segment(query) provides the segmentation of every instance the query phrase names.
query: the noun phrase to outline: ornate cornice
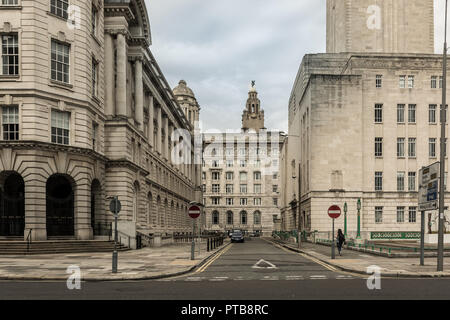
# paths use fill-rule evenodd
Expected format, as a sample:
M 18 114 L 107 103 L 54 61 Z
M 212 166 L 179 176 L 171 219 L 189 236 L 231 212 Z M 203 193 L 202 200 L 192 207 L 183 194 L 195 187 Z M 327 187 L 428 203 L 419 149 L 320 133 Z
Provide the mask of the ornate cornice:
M 107 169 L 108 168 L 115 167 L 125 167 L 131 169 L 136 172 L 138 172 L 143 175 L 145 176 L 149 174 L 149 172 L 141 167 L 130 161 L 126 159 L 119 159 L 117 160 L 108 160 L 106 164 Z
M 124 16 L 127 20 L 128 21 L 132 21 L 136 18 L 130 8 L 128 3 L 122 3 L 124 4 L 116 3 L 105 3 L 105 7 L 104 12 L 105 17 L 111 17 Z

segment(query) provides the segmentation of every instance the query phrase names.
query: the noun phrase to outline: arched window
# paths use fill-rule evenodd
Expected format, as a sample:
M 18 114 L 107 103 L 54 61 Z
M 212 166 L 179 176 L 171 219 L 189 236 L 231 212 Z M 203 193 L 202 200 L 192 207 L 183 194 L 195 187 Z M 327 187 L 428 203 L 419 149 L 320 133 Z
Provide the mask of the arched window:
M 138 213 L 138 203 L 139 185 L 137 181 L 134 183 L 133 192 L 133 221 L 135 222 L 137 221 Z
M 228 211 L 227 214 L 227 223 L 228 225 L 232 225 L 234 224 L 233 213 L 232 211 Z
M 254 214 L 254 225 L 260 225 L 261 223 L 261 215 L 260 211 L 255 211 Z
M 214 225 L 218 225 L 219 223 L 219 212 L 217 211 L 213 211 L 212 214 L 212 224 Z
M 245 211 L 241 211 L 240 214 L 240 219 L 241 225 L 247 225 L 247 212 Z

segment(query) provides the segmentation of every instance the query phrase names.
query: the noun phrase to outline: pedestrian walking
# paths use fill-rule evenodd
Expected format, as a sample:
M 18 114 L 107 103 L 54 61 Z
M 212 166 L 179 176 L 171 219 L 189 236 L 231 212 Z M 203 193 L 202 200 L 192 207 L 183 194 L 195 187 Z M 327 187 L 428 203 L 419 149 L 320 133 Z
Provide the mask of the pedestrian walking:
M 345 243 L 345 239 L 344 234 L 343 234 L 341 229 L 338 229 L 337 239 L 337 246 L 339 254 L 340 256 L 341 254 L 341 252 L 343 244 Z

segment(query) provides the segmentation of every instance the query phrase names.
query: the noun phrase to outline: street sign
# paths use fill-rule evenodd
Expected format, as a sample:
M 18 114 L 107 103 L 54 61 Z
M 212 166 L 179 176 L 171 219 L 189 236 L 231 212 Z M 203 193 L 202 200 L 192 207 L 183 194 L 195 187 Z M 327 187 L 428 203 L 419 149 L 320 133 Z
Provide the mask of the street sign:
M 193 205 L 189 207 L 188 213 L 191 218 L 195 219 L 199 217 L 201 212 L 200 213 L 200 209 L 197 205 Z
M 440 164 L 437 162 L 427 167 L 425 167 L 419 170 L 419 190 L 418 195 L 419 211 L 435 210 L 438 208 L 439 176 Z
M 121 204 L 119 200 L 115 199 L 112 199 L 110 203 L 110 210 L 114 215 L 118 215 L 121 210 Z
M 335 219 L 339 217 L 341 213 L 341 210 L 339 206 L 335 205 L 332 205 L 328 210 L 328 216 L 329 214 L 330 218 Z

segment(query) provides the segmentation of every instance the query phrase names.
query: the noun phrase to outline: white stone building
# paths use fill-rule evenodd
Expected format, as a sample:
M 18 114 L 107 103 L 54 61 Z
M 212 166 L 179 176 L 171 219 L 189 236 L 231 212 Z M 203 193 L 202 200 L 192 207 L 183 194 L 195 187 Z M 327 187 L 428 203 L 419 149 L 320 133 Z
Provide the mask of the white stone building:
M 242 132 L 221 132 L 204 134 L 203 171 L 202 181 L 206 220 L 205 229 L 209 231 L 229 231 L 233 229 L 240 229 L 248 233 L 257 233 L 264 236 L 270 236 L 274 228 L 274 219 L 279 219 L 280 211 L 278 207 L 279 191 L 279 152 L 283 136 L 277 131 L 268 131 L 264 126 L 264 114 L 254 86 L 251 87 L 242 119 Z
M 149 48 L 151 41 L 150 25 L 144 0 L 60 0 L 11 0 L 0 3 L 0 31 L 2 50 L 0 85 L 1 138 L 0 145 L 0 237 L 27 237 L 30 232 L 33 240 L 44 240 L 52 238 L 91 239 L 104 233 L 107 225 L 112 219 L 106 197 L 117 195 L 123 206 L 119 219 L 128 236 L 172 234 L 191 231 L 187 210 L 190 201 L 201 201 L 200 178 L 200 167 L 190 164 L 176 165 L 170 155 L 174 144 L 172 134 L 177 128 L 193 132 L 193 124 L 188 121 L 171 90 Z
M 439 160 L 440 106 L 442 99 L 442 56 L 434 54 L 434 36 L 433 1 L 382 1 L 373 6 L 371 1 L 338 1 L 328 0 L 327 5 L 327 53 L 306 55 L 303 59 L 289 99 L 289 138 L 282 151 L 282 217 L 284 230 L 295 230 L 299 211 L 301 227 L 309 231 L 319 230 L 319 237 L 330 237 L 331 221 L 327 214 L 328 207 L 336 203 L 343 210 L 345 202 L 348 206 L 347 227 L 349 237 L 355 237 L 357 232 L 357 200 L 361 199 L 360 225 L 362 238 L 374 240 L 378 239 L 417 238 L 420 230 L 420 213 L 418 209 L 418 170 Z M 431 230 L 436 230 L 436 212 L 430 212 L 425 219 Z M 336 228 L 344 229 L 344 211 L 336 221 Z M 301 208 L 291 208 L 292 201 L 298 199 L 301 188 Z M 446 201 L 450 200 L 450 195 L 446 194 Z

